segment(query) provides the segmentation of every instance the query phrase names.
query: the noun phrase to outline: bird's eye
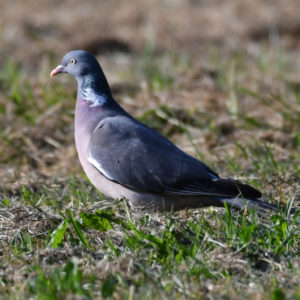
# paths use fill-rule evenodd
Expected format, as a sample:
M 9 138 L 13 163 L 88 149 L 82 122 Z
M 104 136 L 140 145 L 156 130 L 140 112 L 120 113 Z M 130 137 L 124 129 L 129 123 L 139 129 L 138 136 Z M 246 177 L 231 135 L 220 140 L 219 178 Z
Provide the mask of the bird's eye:
M 76 62 L 77 61 L 73 58 L 71 58 L 69 62 L 72 64 L 75 64 Z

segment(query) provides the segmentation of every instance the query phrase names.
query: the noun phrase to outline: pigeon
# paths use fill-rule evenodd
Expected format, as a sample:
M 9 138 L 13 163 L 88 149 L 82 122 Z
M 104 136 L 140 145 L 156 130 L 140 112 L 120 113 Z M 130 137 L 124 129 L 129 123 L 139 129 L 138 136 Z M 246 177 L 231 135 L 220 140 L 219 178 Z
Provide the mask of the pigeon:
M 88 52 L 83 50 L 74 50 L 67 53 L 60 64 L 51 73 L 51 77 L 64 73 L 70 74 L 77 80 L 78 86 L 75 114 L 75 142 L 80 162 L 87 176 L 93 185 L 107 197 L 111 199 L 119 199 L 126 198 L 132 207 L 148 207 L 159 211 L 214 206 L 224 206 L 226 202 L 229 207 L 240 209 L 248 208 L 262 210 L 275 209 L 275 206 L 262 200 L 262 194 L 254 188 L 235 180 L 219 178 L 218 174 L 201 161 L 184 152 L 162 135 L 138 121 L 127 112 L 114 100 L 107 80 L 96 58 Z

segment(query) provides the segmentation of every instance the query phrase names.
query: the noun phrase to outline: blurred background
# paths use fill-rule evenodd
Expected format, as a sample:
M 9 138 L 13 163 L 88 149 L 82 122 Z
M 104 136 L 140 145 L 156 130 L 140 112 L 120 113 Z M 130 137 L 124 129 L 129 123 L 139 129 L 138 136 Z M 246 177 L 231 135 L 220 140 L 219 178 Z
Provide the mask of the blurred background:
M 15 190 L 24 185 L 33 186 L 44 180 L 55 181 L 80 171 L 73 140 L 73 114 L 76 92 L 76 84 L 73 78 L 62 76 L 50 80 L 49 73 L 59 63 L 66 52 L 73 49 L 85 49 L 98 56 L 116 99 L 131 113 L 142 121 L 166 135 L 186 151 L 203 159 L 225 175 L 234 173 L 243 179 L 243 170 L 254 171 L 253 162 L 238 150 L 236 144 L 251 146 L 264 142 L 271 143 L 276 159 L 288 159 L 291 154 L 300 143 L 297 124 L 299 108 L 300 62 L 300 9 L 298 0 L 248 0 L 199 0 L 97 1 L 61 0 L 35 1 L 1 0 L 0 5 L 0 122 L 1 129 L 0 152 L 0 187 L 4 190 Z M 228 163 L 236 159 L 241 161 L 238 166 Z
M 118 0 L 102 1 L 53 1 L 16 1 L 1 1 L 1 53 L 32 67 L 37 65 L 44 56 L 61 55 L 70 49 L 83 48 L 97 54 L 116 52 L 129 53 L 139 53 L 144 50 L 147 43 L 152 42 L 159 51 L 168 51 L 175 49 L 197 56 L 203 54 L 207 57 L 210 47 L 214 46 L 226 52 L 235 49 L 246 49 L 251 45 L 263 43 L 268 44 L 279 36 L 286 47 L 296 49 L 299 44 L 299 1 L 287 0 L 263 1 L 259 0 L 247 1 L 229 0 L 225 1 L 187 0 L 172 0 L 122 1 Z
M 213 46 L 220 48 L 226 52 L 235 49 L 246 49 L 252 44 L 263 43 L 268 44 L 279 35 L 287 47 L 296 49 L 299 44 L 299 2 L 288 0 L 263 1 L 259 0 L 247 1 L 229 0 L 225 1 L 187 0 L 172 0 L 159 1 L 155 0 L 139 1 L 68 1 L 16 1 L 1 1 L 1 54 L 9 56 L 27 65 L 36 65 L 44 56 L 61 55 L 71 49 L 84 48 L 96 54 L 101 54 L 114 52 L 133 53 L 138 53 L 144 50 L 147 43 L 153 42 L 158 51 L 166 51 L 174 49 L 181 51 L 186 51 L 196 56 L 202 53 L 207 57 L 209 48 Z

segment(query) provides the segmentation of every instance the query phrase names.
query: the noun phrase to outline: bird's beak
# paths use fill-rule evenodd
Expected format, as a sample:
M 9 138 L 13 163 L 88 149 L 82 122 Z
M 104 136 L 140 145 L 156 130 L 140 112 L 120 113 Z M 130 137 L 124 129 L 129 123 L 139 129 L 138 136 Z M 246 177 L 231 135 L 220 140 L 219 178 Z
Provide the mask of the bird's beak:
M 53 69 L 50 75 L 52 77 L 56 76 L 57 74 L 62 73 L 64 72 L 64 68 L 66 68 L 62 65 L 58 65 L 55 69 Z

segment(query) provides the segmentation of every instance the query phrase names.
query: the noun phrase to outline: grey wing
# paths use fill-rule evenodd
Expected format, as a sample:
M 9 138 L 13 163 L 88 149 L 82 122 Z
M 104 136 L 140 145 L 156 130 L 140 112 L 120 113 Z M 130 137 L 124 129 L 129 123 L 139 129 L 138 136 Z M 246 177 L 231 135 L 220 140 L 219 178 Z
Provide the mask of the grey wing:
M 111 180 L 135 190 L 142 192 L 162 193 L 180 195 L 236 195 L 240 193 L 235 184 L 228 184 L 228 181 L 220 179 L 216 173 L 203 163 L 183 152 L 173 144 L 161 135 L 135 120 L 124 116 L 114 116 L 102 120 L 92 134 L 88 149 L 88 158 L 90 162 L 98 171 Z

